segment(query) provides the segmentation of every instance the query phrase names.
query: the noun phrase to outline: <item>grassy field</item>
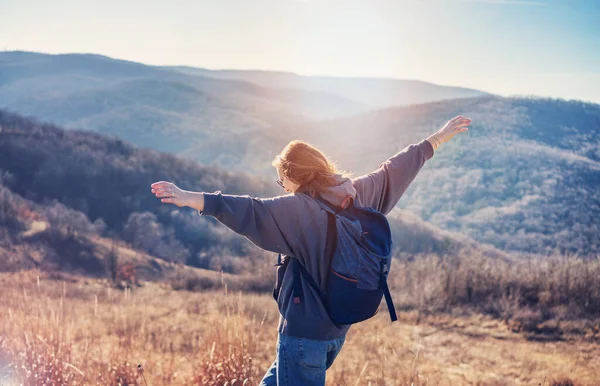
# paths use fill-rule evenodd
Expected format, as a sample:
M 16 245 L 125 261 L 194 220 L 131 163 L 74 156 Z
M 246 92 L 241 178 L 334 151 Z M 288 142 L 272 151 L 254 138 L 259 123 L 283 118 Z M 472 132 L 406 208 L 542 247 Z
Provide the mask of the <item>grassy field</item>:
M 0 385 L 51 385 L 256 385 L 275 357 L 276 329 L 278 317 L 276 304 L 269 296 L 228 291 L 226 287 L 206 292 L 174 291 L 169 284 L 145 283 L 142 287 L 122 290 L 112 288 L 106 280 L 61 277 L 52 279 L 46 274 L 31 271 L 0 275 Z M 327 376 L 327 385 L 600 385 L 600 345 L 589 338 L 572 335 L 557 340 L 544 342 L 514 331 L 502 321 L 479 315 L 452 317 L 448 314 L 418 315 L 414 312 L 401 313 L 401 321 L 392 324 L 384 311 L 374 318 L 351 329 L 343 349 Z

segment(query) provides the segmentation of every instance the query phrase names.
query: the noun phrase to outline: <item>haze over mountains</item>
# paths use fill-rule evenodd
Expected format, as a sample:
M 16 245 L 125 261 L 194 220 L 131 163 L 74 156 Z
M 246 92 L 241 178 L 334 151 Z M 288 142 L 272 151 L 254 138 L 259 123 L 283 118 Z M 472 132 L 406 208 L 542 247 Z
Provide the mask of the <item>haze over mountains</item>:
M 360 103 L 366 108 L 372 109 L 423 103 L 442 100 L 473 97 L 485 95 L 488 93 L 461 87 L 441 86 L 417 80 L 407 80 L 376 78 L 352 78 L 317 76 L 304 76 L 286 72 L 264 71 L 234 70 L 209 70 L 191 67 L 179 67 L 163 67 L 177 70 L 183 73 L 223 79 L 246 81 L 273 88 L 278 88 L 304 90 L 336 94 Z
M 416 81 L 303 77 L 292 74 L 255 71 L 218 71 L 181 67 L 155 67 L 93 55 L 51 55 L 3 51 L 0 55 L 0 107 L 70 127 L 116 135 L 135 145 L 164 151 L 205 164 L 212 164 L 242 173 L 251 173 L 263 181 L 275 180 L 270 160 L 291 139 L 306 139 L 321 148 L 345 169 L 350 169 L 357 175 L 376 169 L 381 162 L 411 143 L 416 143 L 437 130 L 449 119 L 460 114 L 473 118 L 471 129 L 443 145 L 426 164 L 398 205 L 436 227 L 464 234 L 478 241 L 509 251 L 545 254 L 553 251 L 597 255 L 600 242 L 600 105 L 565 100 L 498 97 L 474 90 L 438 86 Z

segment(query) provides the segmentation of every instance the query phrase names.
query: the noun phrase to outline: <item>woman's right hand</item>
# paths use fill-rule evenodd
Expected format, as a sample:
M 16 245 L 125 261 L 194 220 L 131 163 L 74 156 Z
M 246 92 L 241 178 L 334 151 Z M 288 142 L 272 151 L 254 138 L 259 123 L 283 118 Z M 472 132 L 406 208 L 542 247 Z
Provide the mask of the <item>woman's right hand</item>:
M 455 117 L 450 120 L 439 130 L 433 135 L 438 140 L 440 144 L 449 141 L 452 137 L 458 133 L 468 131 L 467 126 L 471 124 L 471 119 L 461 115 Z

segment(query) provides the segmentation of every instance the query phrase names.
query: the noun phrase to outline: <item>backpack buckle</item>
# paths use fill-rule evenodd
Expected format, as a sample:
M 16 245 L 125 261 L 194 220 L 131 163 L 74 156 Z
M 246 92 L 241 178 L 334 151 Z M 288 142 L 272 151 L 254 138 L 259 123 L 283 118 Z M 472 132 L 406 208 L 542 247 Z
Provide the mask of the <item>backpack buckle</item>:
M 382 259 L 380 264 L 381 268 L 381 272 L 380 270 L 381 275 L 387 278 L 389 271 L 389 269 L 387 269 L 387 264 L 386 260 Z
M 279 253 L 278 256 L 278 260 L 277 264 L 274 264 L 275 267 L 286 265 L 282 262 L 281 253 Z

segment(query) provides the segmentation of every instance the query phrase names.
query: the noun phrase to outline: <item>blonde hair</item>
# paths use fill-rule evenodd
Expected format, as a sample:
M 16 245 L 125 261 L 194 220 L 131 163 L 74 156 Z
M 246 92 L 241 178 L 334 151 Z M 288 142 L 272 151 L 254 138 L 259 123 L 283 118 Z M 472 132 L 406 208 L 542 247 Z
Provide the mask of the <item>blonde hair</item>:
M 345 178 L 350 176 L 347 172 L 338 170 L 337 166 L 315 147 L 309 143 L 299 140 L 293 140 L 287 144 L 284 148 L 275 158 L 272 163 L 274 167 L 281 171 L 284 177 L 299 185 L 304 190 L 314 197 L 319 193 L 323 192 L 327 188 L 335 184 L 334 174 L 342 174 Z

